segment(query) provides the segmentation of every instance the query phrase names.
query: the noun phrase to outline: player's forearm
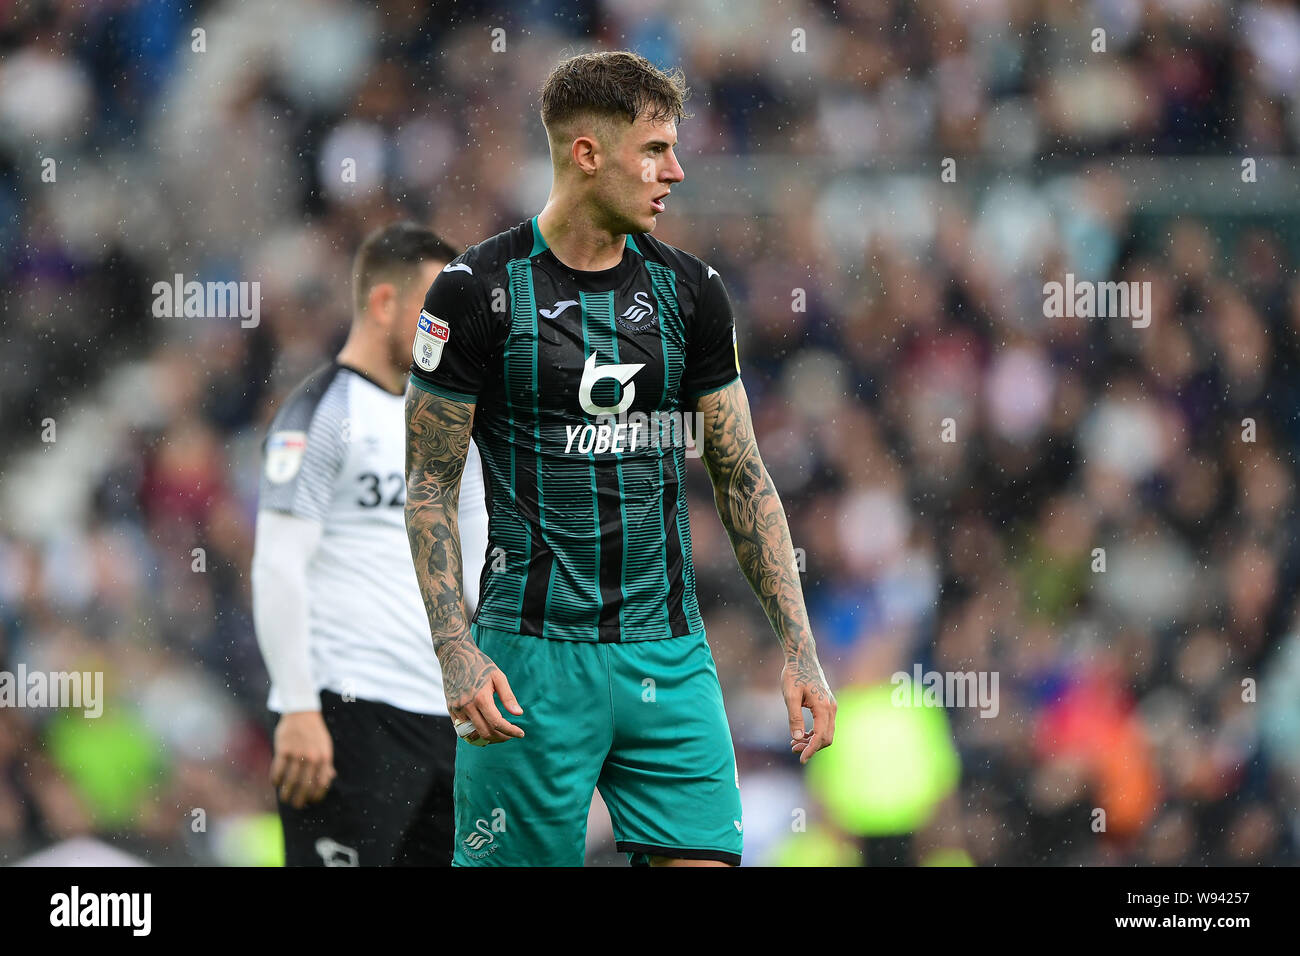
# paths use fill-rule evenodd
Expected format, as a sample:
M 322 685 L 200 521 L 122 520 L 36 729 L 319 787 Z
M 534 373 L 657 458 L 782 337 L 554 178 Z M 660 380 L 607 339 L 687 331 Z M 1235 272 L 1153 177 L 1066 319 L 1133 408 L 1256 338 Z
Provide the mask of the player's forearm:
M 405 521 L 418 584 L 424 602 L 434 646 L 441 659 L 447 644 L 470 640 L 463 599 L 462 560 L 458 520 L 460 482 L 468 449 L 472 412 L 465 405 L 440 399 L 411 385 L 406 398 L 407 433 L 407 482 Z
M 251 570 L 252 606 L 256 636 L 269 675 L 274 682 L 284 713 L 319 710 L 319 696 L 311 670 L 309 635 L 309 603 L 307 567 L 321 535 L 320 524 L 264 510 L 258 515 L 254 556 Z
M 704 457 L 712 479 L 717 510 L 730 539 L 740 567 L 762 605 L 789 661 L 810 654 L 815 663 L 815 647 L 800 583 L 788 523 L 777 490 L 760 457 L 742 387 L 736 386 L 708 396 L 710 406 L 706 413 L 709 424 L 705 436 Z
M 744 498 L 749 492 L 715 492 L 715 500 L 740 567 L 762 605 L 787 657 L 794 657 L 800 650 L 812 650 L 813 638 L 797 570 L 793 547 L 784 510 L 770 477 L 760 463 L 754 498 Z

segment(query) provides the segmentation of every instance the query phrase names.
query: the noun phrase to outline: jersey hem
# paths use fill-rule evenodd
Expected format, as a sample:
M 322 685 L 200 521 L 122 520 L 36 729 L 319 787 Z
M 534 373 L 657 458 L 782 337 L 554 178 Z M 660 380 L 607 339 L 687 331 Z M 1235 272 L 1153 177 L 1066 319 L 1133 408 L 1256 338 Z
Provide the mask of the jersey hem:
M 466 404 L 476 404 L 477 399 L 475 395 L 460 393 L 431 384 L 413 373 L 409 379 L 413 386 L 427 392 L 446 399 Z
M 450 721 L 450 714 L 445 711 L 431 711 L 393 702 L 378 695 L 367 694 L 358 696 L 350 692 L 345 693 L 323 686 L 318 693 L 317 706 L 312 708 L 291 708 L 284 706 L 272 706 L 271 699 L 267 700 L 267 710 L 278 716 L 283 716 L 287 713 L 298 713 L 308 711 L 323 712 L 326 701 L 320 695 L 329 694 L 345 703 L 354 701 L 378 707 L 387 708 L 398 711 L 405 715 L 420 718 L 438 718 Z
M 578 643 L 603 644 L 617 643 L 622 644 L 640 643 L 648 641 L 684 638 L 706 639 L 706 630 L 702 628 L 682 634 L 674 634 L 669 630 L 648 636 L 631 637 L 616 641 L 602 640 L 597 636 L 588 637 L 557 634 L 552 631 L 538 635 L 528 635 L 475 623 L 471 623 L 471 633 L 476 641 L 482 636 L 494 638 L 518 638 L 560 640 Z
M 359 692 L 332 686 L 328 682 L 319 685 L 316 691 L 318 707 L 311 709 L 320 710 L 323 703 L 320 699 L 320 694 L 327 692 L 346 699 L 363 700 L 373 704 L 385 705 L 412 715 L 435 717 L 450 717 L 444 703 L 440 709 L 436 704 L 431 708 L 425 704 L 416 702 L 409 698 L 394 696 L 386 693 L 381 689 L 374 693 L 375 686 L 364 688 Z M 268 693 L 266 705 L 268 710 L 277 714 L 296 711 L 286 711 L 283 698 L 278 696 L 278 689 L 273 687 Z

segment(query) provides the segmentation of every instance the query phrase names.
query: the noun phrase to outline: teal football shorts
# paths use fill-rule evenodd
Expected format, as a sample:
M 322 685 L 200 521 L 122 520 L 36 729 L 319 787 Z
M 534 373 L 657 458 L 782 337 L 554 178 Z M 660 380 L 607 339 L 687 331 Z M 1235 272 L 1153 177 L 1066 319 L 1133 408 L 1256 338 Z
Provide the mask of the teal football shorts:
M 525 713 L 517 718 L 498 705 L 505 717 L 525 731 L 525 737 L 481 747 L 458 740 L 455 773 L 456 866 L 582 866 L 584 857 L 587 820 L 594 788 L 598 788 L 609 810 L 617 846 L 636 865 L 656 856 L 740 863 L 743 838 L 742 813 L 735 754 L 714 661 L 703 631 L 671 638 L 615 643 L 580 642 L 519 635 L 475 625 L 472 630 L 477 645 L 502 670 Z

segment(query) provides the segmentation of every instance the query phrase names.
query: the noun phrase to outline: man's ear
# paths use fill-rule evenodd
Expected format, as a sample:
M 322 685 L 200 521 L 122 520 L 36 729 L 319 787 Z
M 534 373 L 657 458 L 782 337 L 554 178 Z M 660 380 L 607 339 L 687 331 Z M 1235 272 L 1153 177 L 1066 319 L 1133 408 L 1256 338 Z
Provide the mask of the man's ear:
M 378 282 L 371 287 L 367 297 L 367 314 L 387 327 L 391 325 L 396 312 L 398 293 L 396 285 L 390 282 Z
M 577 168 L 582 172 L 589 175 L 595 172 L 598 164 L 597 160 L 598 154 L 601 150 L 601 146 L 595 138 L 583 135 L 576 138 L 571 145 L 571 158 Z

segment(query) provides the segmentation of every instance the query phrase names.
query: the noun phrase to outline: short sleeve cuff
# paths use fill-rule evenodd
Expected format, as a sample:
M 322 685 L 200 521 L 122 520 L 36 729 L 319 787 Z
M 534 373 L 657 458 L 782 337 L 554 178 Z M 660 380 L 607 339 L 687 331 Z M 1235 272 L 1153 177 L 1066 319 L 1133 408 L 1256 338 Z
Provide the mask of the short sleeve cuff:
M 442 398 L 466 404 L 476 404 L 477 400 L 475 395 L 457 392 L 430 383 L 413 373 L 410 379 L 412 385 L 426 392 Z
M 694 390 L 690 392 L 688 398 L 695 399 L 723 390 L 741 379 L 740 373 L 736 373 L 729 379 L 725 382 L 719 385 L 698 390 Z

